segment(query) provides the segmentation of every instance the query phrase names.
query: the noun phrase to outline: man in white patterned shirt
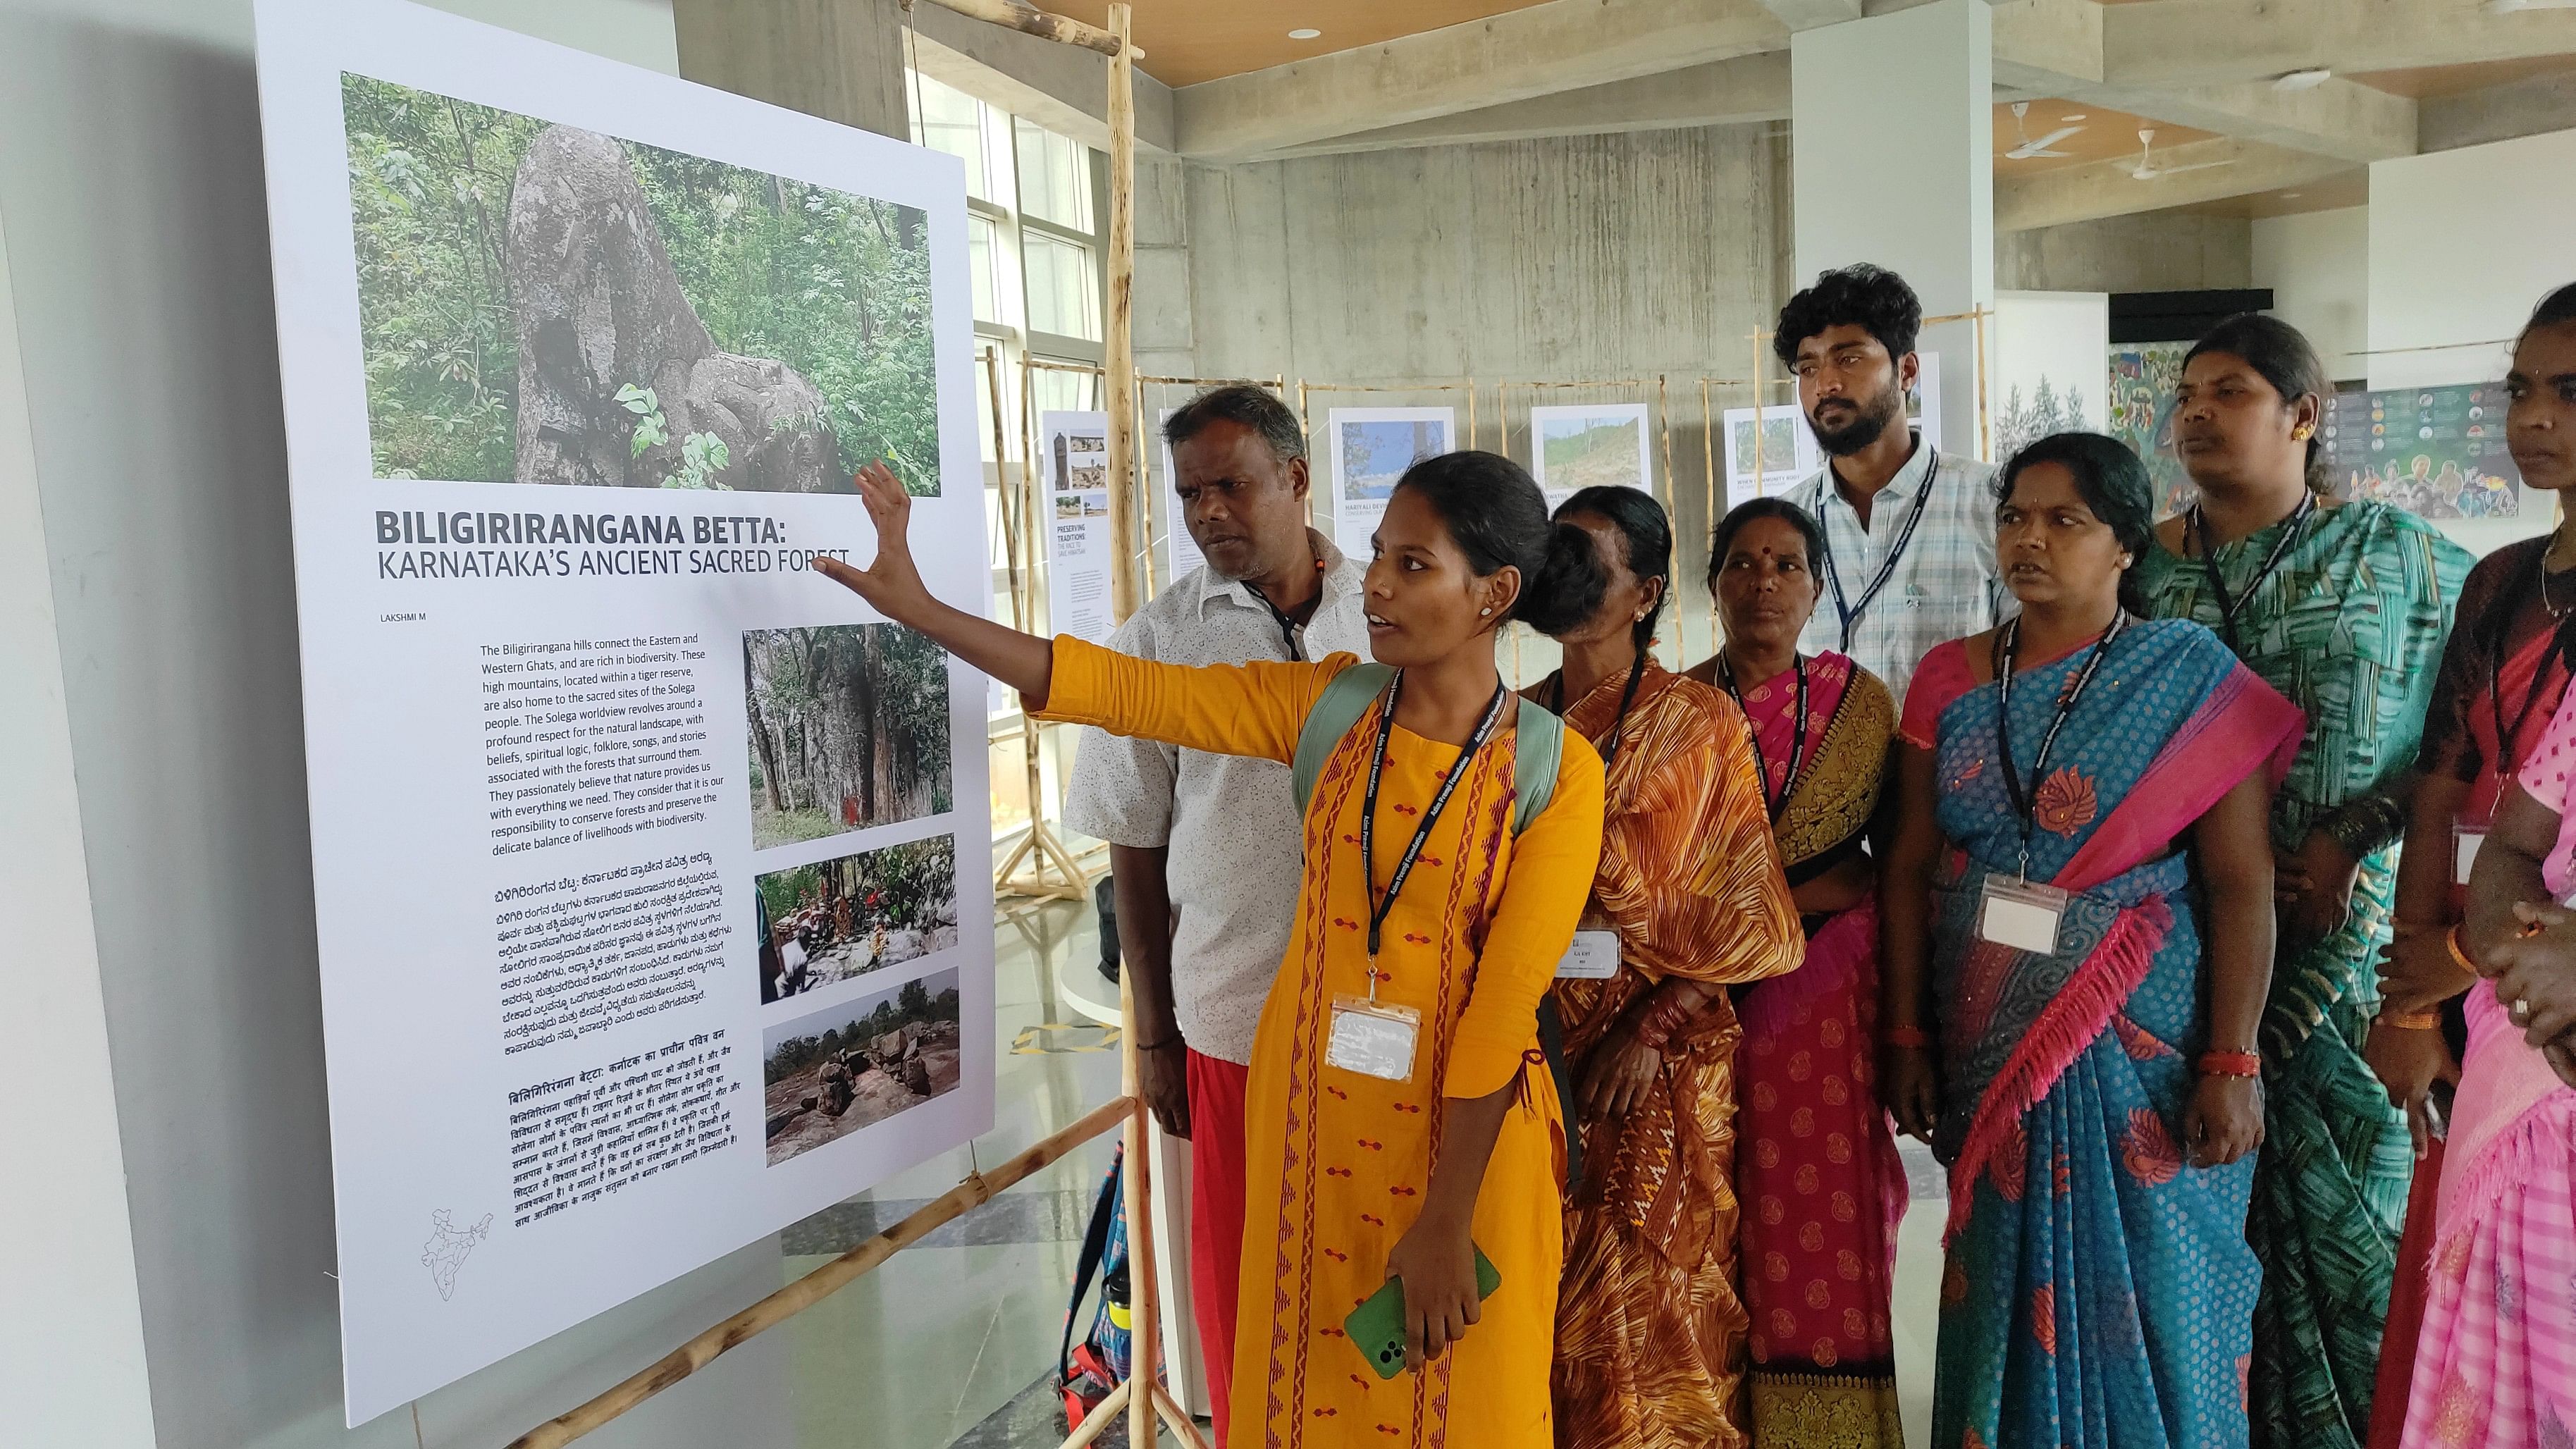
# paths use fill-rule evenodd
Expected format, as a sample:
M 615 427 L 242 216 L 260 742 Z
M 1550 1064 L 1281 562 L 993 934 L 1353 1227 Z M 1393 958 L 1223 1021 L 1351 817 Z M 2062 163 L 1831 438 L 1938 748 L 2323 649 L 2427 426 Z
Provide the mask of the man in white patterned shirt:
M 1944 641 L 1984 631 L 2019 608 L 1997 577 L 1994 466 L 1926 447 L 1906 419 L 1905 402 L 1922 365 L 1914 346 L 1921 322 L 1920 300 L 1901 276 L 1863 264 L 1825 273 L 1784 307 L 1774 337 L 1775 354 L 1797 375 L 1800 408 L 1828 459 L 1827 468 L 1783 495 L 1817 519 L 1827 543 L 1813 564 L 1821 598 L 1800 641 L 1802 651 L 1839 650 L 1879 677 L 1900 701 L 1923 654 Z
M 1193 1300 L 1221 1448 L 1225 1438 L 1243 1219 L 1244 1089 L 1260 1014 L 1290 935 L 1301 882 L 1302 831 L 1286 764 L 1189 750 L 1084 728 L 1065 812 L 1070 827 L 1110 842 L 1122 968 L 1133 982 L 1142 1091 L 1165 1131 L 1192 1140 L 1191 1278 Z M 1184 521 L 1207 561 L 1136 612 L 1109 641 L 1116 651 L 1182 665 L 1321 659 L 1334 652 L 1368 653 L 1362 600 L 1365 569 L 1308 526 L 1309 474 L 1301 426 L 1283 402 L 1259 387 L 1231 386 L 1200 395 L 1165 422 Z

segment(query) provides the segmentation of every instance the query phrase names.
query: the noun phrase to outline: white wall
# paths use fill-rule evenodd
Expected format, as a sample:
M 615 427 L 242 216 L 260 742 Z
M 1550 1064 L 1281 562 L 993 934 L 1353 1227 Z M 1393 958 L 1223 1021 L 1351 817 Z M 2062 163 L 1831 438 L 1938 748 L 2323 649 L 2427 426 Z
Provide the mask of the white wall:
M 421 1402 L 352 1433 L 340 1429 L 334 1261 L 283 447 L 248 0 L 0 0 L 0 207 L 23 379 L 0 368 L 0 833 L 0 1029 L 12 1123 L 0 1217 L 0 1441 L 33 1449 L 154 1442 L 171 1449 L 498 1444 L 779 1284 L 776 1242 L 758 1244 Z M 598 1442 L 752 1449 L 791 1442 L 784 1338 L 753 1343 Z M 523 0 L 513 13 L 534 27 L 633 59 L 669 56 L 668 15 L 654 0 Z M 113 1185 L 120 1151 L 125 1178 L 121 1224 Z
M 2576 252 L 2566 244 L 2576 233 L 2576 191 L 2563 180 L 2576 172 L 2576 130 L 2372 164 L 2369 216 L 2369 381 L 2374 388 L 2425 386 L 2499 379 L 2509 367 L 2509 342 L 2543 294 L 2576 278 Z M 2551 516 L 2546 498 L 2526 493 L 2519 519 L 2445 525 L 2450 535 L 2479 552 L 2549 529 Z
M 2303 331 L 2323 355 L 2331 378 L 2356 381 L 2368 375 L 2371 207 L 2358 207 L 2252 221 L 2252 286 L 2274 291 L 2274 313 Z

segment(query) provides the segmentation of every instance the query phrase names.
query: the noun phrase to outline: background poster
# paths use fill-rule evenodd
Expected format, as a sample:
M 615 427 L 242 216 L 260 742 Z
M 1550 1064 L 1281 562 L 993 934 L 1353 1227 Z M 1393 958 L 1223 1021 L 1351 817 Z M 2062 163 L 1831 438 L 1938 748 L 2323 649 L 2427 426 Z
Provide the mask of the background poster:
M 1454 409 L 1446 407 L 1399 407 L 1395 408 L 1333 408 L 1328 411 L 1327 439 L 1330 456 L 1336 544 L 1346 555 L 1364 561 L 1370 556 L 1371 540 L 1398 478 L 1416 460 L 1454 450 Z
M 1040 465 L 1045 484 L 1044 528 L 1049 550 L 1050 628 L 1092 643 L 1105 644 L 1114 629 L 1111 586 L 1115 541 L 1110 525 L 1106 412 L 1047 411 L 1039 414 Z
M 1167 519 L 1166 537 L 1167 543 L 1168 580 L 1177 582 L 1204 564 L 1204 557 L 1189 533 L 1177 491 L 1177 473 L 1172 448 L 1168 442 L 1161 442 L 1161 429 L 1180 408 L 1167 407 L 1160 410 L 1156 431 L 1161 461 L 1161 486 Z
M 2103 424 L 2109 330 L 2106 292 L 1999 292 L 1995 306 L 1992 443 L 1996 460 L 2004 460 L 2039 438 L 2066 431 L 2098 431 Z
M 1922 440 L 1937 451 L 1944 446 L 1944 430 L 1942 420 L 1940 355 L 1935 352 L 1921 352 L 1917 386 L 1907 394 L 1908 425 L 1920 433 Z
M 1646 403 L 1613 404 L 1539 405 L 1529 409 L 1533 471 L 1552 511 L 1579 489 L 1594 486 L 1620 486 L 1653 491 L 1652 443 Z
M 258 0 L 258 64 L 289 462 L 348 1421 L 363 1421 L 694 1268 L 990 1126 L 992 946 L 981 678 L 811 572 L 817 553 L 867 559 L 875 538 L 847 477 L 855 460 L 887 457 L 916 496 L 923 573 L 941 596 L 980 612 L 989 589 L 975 433 L 962 173 L 953 159 L 391 0 Z
M 2521 479 L 2507 448 L 2504 426 L 2506 399 L 2500 382 L 2455 386 L 2337 393 L 2331 400 L 2323 432 L 2332 493 L 2339 500 L 2370 499 L 2403 508 L 2429 520 L 2512 517 L 2520 513 Z
M 2155 487 L 2159 520 L 2186 509 L 2197 495 L 2174 449 L 2173 418 L 2182 362 L 2192 344 L 2186 341 L 2123 344 L 2108 349 L 2108 396 L 2106 432 L 2125 443 L 2146 462 Z
M 1723 415 L 1727 509 L 1756 497 L 1780 494 L 1821 470 L 1826 462 L 1811 429 L 1793 402 L 1759 410 L 1758 472 L 1756 410 L 1750 407 L 1728 408 Z

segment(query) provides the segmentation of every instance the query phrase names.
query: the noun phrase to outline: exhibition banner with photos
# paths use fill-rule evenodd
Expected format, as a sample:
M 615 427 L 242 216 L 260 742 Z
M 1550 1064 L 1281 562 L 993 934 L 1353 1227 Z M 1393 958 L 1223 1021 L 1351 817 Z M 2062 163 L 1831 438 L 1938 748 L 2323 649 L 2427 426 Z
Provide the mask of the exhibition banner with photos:
M 1161 463 L 1161 486 L 1166 517 L 1168 580 L 1176 582 L 1202 566 L 1206 559 L 1189 532 L 1183 504 L 1179 497 L 1177 469 L 1172 446 L 1162 439 L 1161 429 L 1179 409 L 1175 406 L 1160 409 L 1156 433 Z
M 876 542 L 851 472 L 884 458 L 915 497 L 913 536 L 931 589 L 971 612 L 990 596 L 973 395 L 964 179 L 955 159 L 394 0 L 257 0 L 258 65 L 287 436 L 348 1422 L 367 1420 L 760 1238 L 988 1128 L 993 1116 L 992 951 L 983 680 L 814 571 L 819 554 L 864 563 Z
M 2330 401 L 2323 431 L 2331 492 L 2339 501 L 2368 500 L 2387 503 L 2433 521 L 2520 516 L 2521 478 L 2507 447 L 2505 423 L 2507 399 L 2501 382 L 2440 387 L 2338 392 Z
M 1531 452 L 1535 464 L 1533 471 L 1552 511 L 1575 492 L 1590 486 L 1622 486 L 1652 493 L 1652 449 L 1646 403 L 1611 404 L 1541 405 L 1530 407 Z
M 1047 503 L 1043 526 L 1049 543 L 1049 590 L 1051 630 L 1097 644 L 1106 644 L 1115 627 L 1111 588 L 1117 542 L 1111 529 L 1106 412 L 1093 411 L 1049 411 L 1040 413 L 1040 459 Z
M 1326 435 L 1331 465 L 1335 543 L 1346 555 L 1364 562 L 1371 557 L 1372 539 L 1397 482 L 1415 461 L 1455 450 L 1455 411 L 1448 407 L 1330 408 Z
M 1808 423 L 1792 404 L 1758 410 L 1748 407 L 1726 409 L 1722 418 L 1726 475 L 1726 506 L 1729 510 L 1753 498 L 1780 494 L 1822 470 L 1826 462 Z

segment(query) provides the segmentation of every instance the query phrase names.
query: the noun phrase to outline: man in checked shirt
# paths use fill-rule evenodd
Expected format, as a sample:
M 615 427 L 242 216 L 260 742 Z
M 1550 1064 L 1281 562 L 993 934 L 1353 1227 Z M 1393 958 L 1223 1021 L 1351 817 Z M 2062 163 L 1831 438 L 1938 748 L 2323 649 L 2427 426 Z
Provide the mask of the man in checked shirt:
M 1927 447 L 1907 420 L 1905 399 L 1919 375 L 1920 302 L 1901 276 L 1861 263 L 1823 274 L 1782 309 L 1773 339 L 1775 354 L 1797 377 L 1800 408 L 1829 461 L 1825 469 L 1782 495 L 1817 519 L 1828 546 L 1813 563 L 1820 598 L 1800 643 L 1802 651 L 1839 650 L 1879 677 L 1900 702 L 1918 662 L 1935 644 L 1981 632 L 2019 610 L 1997 575 L 1994 466 Z

